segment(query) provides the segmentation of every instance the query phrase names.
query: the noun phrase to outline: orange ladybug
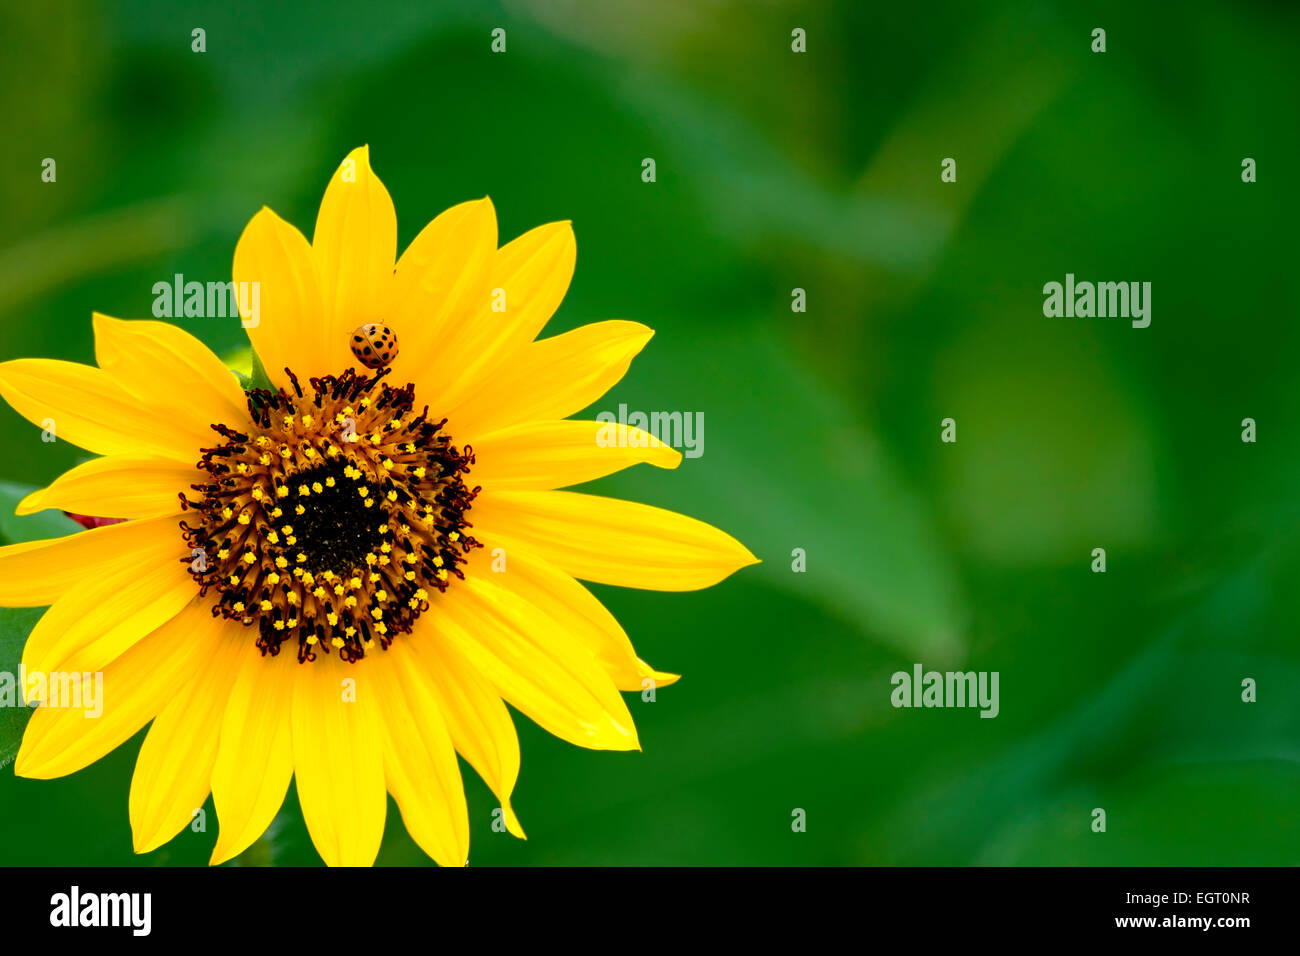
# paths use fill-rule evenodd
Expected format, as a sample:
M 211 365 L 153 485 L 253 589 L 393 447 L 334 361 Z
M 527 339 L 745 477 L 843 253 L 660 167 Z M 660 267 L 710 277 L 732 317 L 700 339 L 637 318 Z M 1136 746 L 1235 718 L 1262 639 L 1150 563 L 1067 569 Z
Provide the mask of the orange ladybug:
M 386 326 L 375 323 L 366 323 L 355 329 L 351 337 L 351 349 L 357 360 L 367 367 L 373 369 L 388 365 L 397 357 L 399 349 L 395 334 Z

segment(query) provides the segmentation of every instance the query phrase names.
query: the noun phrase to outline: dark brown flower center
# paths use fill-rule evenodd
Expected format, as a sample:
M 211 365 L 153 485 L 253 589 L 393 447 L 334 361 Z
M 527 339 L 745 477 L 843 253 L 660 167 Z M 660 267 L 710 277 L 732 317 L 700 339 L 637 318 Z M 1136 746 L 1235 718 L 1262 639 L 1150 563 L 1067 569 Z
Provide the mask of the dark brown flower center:
M 344 660 L 355 661 L 377 645 L 385 649 L 397 634 L 409 633 L 416 618 L 429 608 L 431 591 L 444 591 L 452 578 L 464 578 L 459 566 L 478 543 L 468 534 L 465 516 L 478 490 L 467 488 L 464 478 L 474 460 L 470 447 L 460 453 L 425 410 L 413 411 L 414 386 L 395 388 L 383 382 L 387 368 L 368 378 L 354 373 L 310 379 L 311 395 L 288 369 L 294 392 L 251 389 L 247 392 L 250 420 L 241 431 L 221 423 L 211 426 L 225 441 L 202 451 L 198 466 L 209 474 L 209 483 L 192 485 L 199 499 L 181 498 L 199 521 L 179 523 L 193 556 L 189 566 L 202 594 L 217 591 L 213 613 L 258 629 L 257 643 L 264 653 L 278 654 L 285 641 L 295 641 L 299 661 L 314 660 L 318 651 L 337 651 Z

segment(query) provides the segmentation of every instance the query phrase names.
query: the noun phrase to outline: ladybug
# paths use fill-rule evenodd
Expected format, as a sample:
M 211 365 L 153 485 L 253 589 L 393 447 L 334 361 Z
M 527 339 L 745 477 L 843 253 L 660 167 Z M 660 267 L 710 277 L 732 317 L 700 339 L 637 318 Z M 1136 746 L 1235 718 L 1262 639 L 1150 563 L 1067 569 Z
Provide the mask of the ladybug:
M 358 327 L 352 334 L 350 343 L 352 351 L 357 360 L 367 367 L 373 369 L 388 365 L 397 357 L 399 349 L 395 334 L 386 326 L 375 323 L 367 323 Z

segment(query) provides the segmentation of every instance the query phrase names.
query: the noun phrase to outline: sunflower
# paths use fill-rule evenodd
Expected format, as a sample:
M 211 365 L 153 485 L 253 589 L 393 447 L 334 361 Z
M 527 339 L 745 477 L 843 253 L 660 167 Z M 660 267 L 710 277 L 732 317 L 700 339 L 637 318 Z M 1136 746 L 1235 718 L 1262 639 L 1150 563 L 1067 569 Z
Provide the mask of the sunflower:
M 50 508 L 123 520 L 70 535 L 0 548 L 0 605 L 49 606 L 27 639 L 22 662 L 32 695 L 41 699 L 33 674 L 75 682 L 102 674 L 102 717 L 50 700 L 32 712 L 15 765 L 18 775 L 48 779 L 84 768 L 148 725 L 128 797 L 134 849 L 146 853 L 176 836 L 211 793 L 220 828 L 210 862 L 228 861 L 257 839 L 279 810 L 292 778 L 314 846 L 329 865 L 371 865 L 379 850 L 390 792 L 412 837 L 438 864 L 463 865 L 468 860 L 469 826 L 458 752 L 497 796 L 508 831 L 525 836 L 510 801 L 521 758 L 507 702 L 563 741 L 594 749 L 640 749 L 621 693 L 677 680 L 640 660 L 621 626 L 580 581 L 667 591 L 706 588 L 758 559 L 732 537 L 700 521 L 655 507 L 561 489 L 643 463 L 673 469 L 681 454 L 642 431 L 606 422 L 567 420 L 618 382 L 653 331 L 633 321 L 603 321 L 537 340 L 568 288 L 577 254 L 570 222 L 544 224 L 498 248 L 495 210 L 488 198 L 455 206 L 431 221 L 397 259 L 395 207 L 361 147 L 347 157 L 325 190 L 312 241 L 265 207 L 247 224 L 234 253 L 235 287 L 261 291 L 239 301 L 259 374 L 242 381 L 194 337 L 171 324 L 93 316 L 97 367 L 38 358 L 0 363 L 0 393 L 21 415 L 95 455 L 19 503 L 19 515 Z

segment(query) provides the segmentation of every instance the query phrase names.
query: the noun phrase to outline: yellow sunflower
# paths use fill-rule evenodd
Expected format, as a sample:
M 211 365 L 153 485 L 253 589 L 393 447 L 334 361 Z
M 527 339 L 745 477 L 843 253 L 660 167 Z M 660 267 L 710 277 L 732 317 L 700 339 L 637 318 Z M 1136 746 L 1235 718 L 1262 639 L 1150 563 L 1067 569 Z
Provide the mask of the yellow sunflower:
M 680 453 L 633 428 L 565 418 L 593 403 L 620 379 L 653 332 L 634 321 L 604 321 L 537 341 L 568 288 L 577 255 L 569 222 L 543 225 L 498 248 L 494 208 L 487 198 L 454 206 L 431 221 L 398 259 L 395 209 L 363 146 L 349 154 L 325 190 L 312 241 L 265 207 L 249 222 L 234 251 L 234 282 L 260 291 L 240 304 L 266 387 L 246 387 L 198 340 L 169 324 L 94 316 L 97 367 L 38 358 L 0 363 L 0 394 L 23 416 L 97 456 L 22 501 L 18 514 L 52 508 L 127 521 L 0 549 L 0 605 L 49 607 L 28 638 L 22 660 L 30 692 L 41 698 L 32 675 L 102 675 L 103 716 L 65 705 L 34 709 L 16 761 L 16 773 L 40 779 L 69 774 L 100 758 L 151 721 L 131 781 L 129 808 L 135 851 L 149 852 L 180 832 L 211 793 L 220 825 L 211 863 L 229 860 L 256 840 L 279 810 L 293 777 L 311 839 L 328 865 L 372 865 L 380 846 L 390 791 L 415 842 L 441 865 L 463 865 L 468 860 L 469 826 L 457 752 L 480 774 L 499 800 L 509 832 L 524 836 L 509 802 L 521 760 L 507 701 L 550 733 L 579 746 L 620 751 L 640 748 L 621 692 L 676 680 L 639 660 L 624 630 L 579 580 L 672 592 L 708 587 L 757 559 L 732 537 L 697 520 L 646 505 L 562 490 L 642 462 L 676 468 Z

